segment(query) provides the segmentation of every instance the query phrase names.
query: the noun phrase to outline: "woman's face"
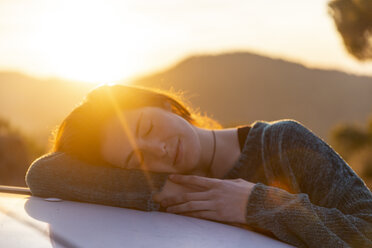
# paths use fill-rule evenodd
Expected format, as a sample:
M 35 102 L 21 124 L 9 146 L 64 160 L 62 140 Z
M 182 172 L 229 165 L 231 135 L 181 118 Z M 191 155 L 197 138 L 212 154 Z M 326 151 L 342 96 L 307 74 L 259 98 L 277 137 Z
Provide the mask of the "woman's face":
M 120 116 L 116 116 L 108 121 L 103 129 L 102 146 L 102 153 L 104 160 L 115 166 L 128 169 L 141 169 L 156 172 L 179 173 L 186 173 L 196 168 L 199 164 L 201 153 L 201 146 L 197 130 L 198 129 L 181 117 L 167 110 L 157 107 L 144 107 L 136 109 L 122 111 Z

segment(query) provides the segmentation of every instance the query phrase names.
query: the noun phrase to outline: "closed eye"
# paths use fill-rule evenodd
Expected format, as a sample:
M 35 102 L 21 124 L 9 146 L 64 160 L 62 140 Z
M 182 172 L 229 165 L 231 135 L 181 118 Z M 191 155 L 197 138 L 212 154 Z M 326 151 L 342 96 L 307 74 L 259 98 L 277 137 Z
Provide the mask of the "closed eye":
M 153 125 L 152 121 L 149 129 L 144 136 L 146 136 L 150 134 L 152 130 L 154 125 Z

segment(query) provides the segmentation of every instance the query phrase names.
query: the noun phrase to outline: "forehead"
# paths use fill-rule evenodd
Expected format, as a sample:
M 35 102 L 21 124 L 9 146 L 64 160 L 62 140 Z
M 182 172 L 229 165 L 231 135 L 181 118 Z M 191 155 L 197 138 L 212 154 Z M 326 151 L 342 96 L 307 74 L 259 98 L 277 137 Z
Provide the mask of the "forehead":
M 136 144 L 134 138 L 136 127 L 136 123 L 141 113 L 146 109 L 142 108 L 137 109 L 129 110 L 123 110 L 113 117 L 109 119 L 103 127 L 101 137 L 102 142 L 101 146 L 101 150 L 104 160 L 114 165 L 120 166 L 124 166 L 125 156 L 130 153 L 131 148 Z
M 151 114 L 151 116 L 155 116 L 159 117 L 164 115 L 165 110 L 157 107 L 143 107 L 139 108 L 119 111 L 114 117 L 109 118 L 103 127 L 103 133 L 106 135 L 112 133 L 116 133 L 114 134 L 120 133 L 129 135 L 128 132 L 132 130 L 133 127 L 135 132 L 135 130 L 138 119 L 143 113 Z
M 104 126 L 104 130 L 105 128 L 107 132 L 109 130 L 112 128 L 116 128 L 121 127 L 120 129 L 124 129 L 126 125 L 131 126 L 136 120 L 139 116 L 145 109 L 146 108 L 137 108 L 139 109 L 123 110 L 121 111 L 116 114 L 112 117 L 108 119 Z

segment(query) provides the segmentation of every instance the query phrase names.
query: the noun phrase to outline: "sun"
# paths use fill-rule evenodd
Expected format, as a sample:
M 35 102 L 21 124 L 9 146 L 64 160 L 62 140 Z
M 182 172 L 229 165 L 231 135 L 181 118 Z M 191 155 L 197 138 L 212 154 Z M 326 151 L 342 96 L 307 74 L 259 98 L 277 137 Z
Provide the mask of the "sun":
M 40 51 L 40 55 L 43 59 L 48 61 L 49 68 L 44 68 L 58 76 L 69 79 L 92 83 L 115 82 L 132 75 L 137 69 L 138 63 L 136 53 L 138 49 L 139 42 L 128 35 L 136 32 L 135 26 L 129 20 L 129 14 L 122 11 L 119 13 L 114 6 L 97 1 L 64 1 L 49 7 L 47 11 L 40 13 L 39 22 L 40 27 L 34 37 L 35 37 L 33 46 Z

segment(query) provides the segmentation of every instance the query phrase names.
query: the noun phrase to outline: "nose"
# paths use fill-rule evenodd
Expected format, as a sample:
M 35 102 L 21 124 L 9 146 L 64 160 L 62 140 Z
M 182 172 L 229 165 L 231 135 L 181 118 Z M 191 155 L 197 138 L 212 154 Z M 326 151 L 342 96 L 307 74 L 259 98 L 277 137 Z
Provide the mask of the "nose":
M 153 155 L 158 157 L 162 157 L 166 155 L 167 154 L 167 150 L 166 143 L 161 141 L 146 139 L 148 140 L 143 140 L 140 145 L 140 149 L 145 152 L 147 152 Z

